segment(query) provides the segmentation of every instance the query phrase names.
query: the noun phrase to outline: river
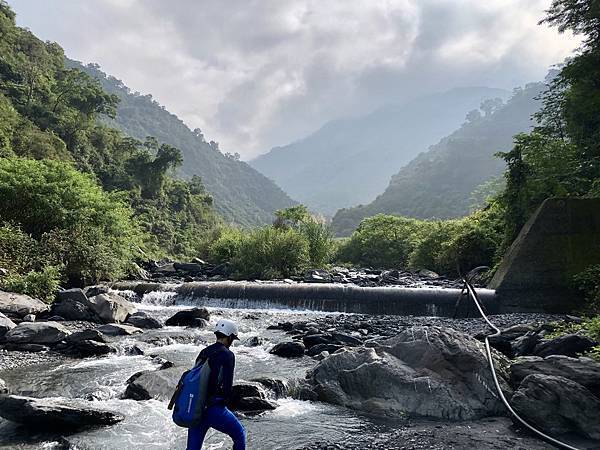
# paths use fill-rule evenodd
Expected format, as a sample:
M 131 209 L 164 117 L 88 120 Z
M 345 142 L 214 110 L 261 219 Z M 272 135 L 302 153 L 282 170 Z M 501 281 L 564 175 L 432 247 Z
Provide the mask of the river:
M 185 449 L 185 431 L 172 423 L 166 403 L 157 400 L 139 401 L 120 399 L 126 387 L 126 380 L 136 372 L 156 368 L 156 364 L 148 355 L 158 355 L 173 362 L 190 366 L 203 346 L 213 341 L 214 336 L 209 329 L 185 329 L 181 327 L 166 327 L 159 330 L 148 330 L 142 335 L 119 338 L 116 343 L 120 351 L 108 357 L 80 359 L 57 357 L 35 365 L 7 370 L 0 374 L 14 392 L 37 397 L 52 396 L 90 399 L 95 405 L 119 411 L 127 418 L 115 426 L 87 431 L 68 436 L 68 442 L 78 449 Z M 345 442 L 357 437 L 381 436 L 392 432 L 398 424 L 364 416 L 344 408 L 322 403 L 280 398 L 276 409 L 256 417 L 241 419 L 248 432 L 248 449 L 296 449 L 316 441 Z M 329 313 L 275 309 L 238 309 L 209 307 L 212 324 L 222 316 L 237 321 L 240 327 L 240 339 L 232 349 L 236 355 L 236 382 L 263 376 L 286 379 L 303 378 L 307 370 L 315 366 L 315 360 L 309 357 L 286 359 L 268 353 L 274 344 L 290 338 L 283 331 L 267 330 L 268 326 L 282 321 L 310 320 Z M 36 448 L 56 448 L 60 446 L 58 436 L 47 432 L 36 434 L 19 426 L 0 419 L 0 446 L 23 449 Z M 146 293 L 137 308 L 163 321 L 186 305 L 172 305 L 174 294 L 167 291 Z M 204 449 L 227 449 L 230 441 L 222 434 L 210 431 Z M 257 335 L 263 340 L 259 346 L 246 346 L 244 341 Z M 136 345 L 143 349 L 145 355 L 131 355 L 131 349 Z

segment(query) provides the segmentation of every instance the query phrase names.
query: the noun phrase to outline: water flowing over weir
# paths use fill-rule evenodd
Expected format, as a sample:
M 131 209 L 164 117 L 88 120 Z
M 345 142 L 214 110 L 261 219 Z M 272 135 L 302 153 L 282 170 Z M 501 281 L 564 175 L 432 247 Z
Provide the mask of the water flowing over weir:
M 457 300 L 461 293 L 460 289 L 426 287 L 420 288 L 390 287 L 361 287 L 353 285 L 304 283 L 300 284 L 246 282 L 190 282 L 179 284 L 166 284 L 134 281 L 113 283 L 111 287 L 117 290 L 130 290 L 141 296 L 156 291 L 170 291 L 175 293 L 172 299 L 172 304 L 187 304 L 199 306 L 215 306 L 233 308 L 281 308 L 303 310 L 369 314 L 431 316 L 451 317 L 454 313 Z M 489 313 L 499 313 L 499 304 L 494 290 L 478 289 L 478 293 Z M 457 313 L 462 317 L 476 317 L 477 313 L 470 301 L 462 300 Z

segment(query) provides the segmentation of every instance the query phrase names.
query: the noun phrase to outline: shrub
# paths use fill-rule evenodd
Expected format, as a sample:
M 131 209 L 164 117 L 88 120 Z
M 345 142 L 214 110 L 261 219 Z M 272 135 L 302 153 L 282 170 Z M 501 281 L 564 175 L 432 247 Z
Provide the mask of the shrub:
M 347 262 L 381 268 L 400 267 L 406 266 L 409 256 L 415 247 L 417 235 L 422 227 L 422 221 L 400 217 L 380 214 L 363 220 L 348 241 L 344 243 L 338 252 L 338 256 L 342 262 Z
M 61 278 L 61 272 L 59 268 L 55 266 L 46 266 L 40 271 L 31 271 L 24 275 L 20 275 L 16 274 L 7 276 L 2 282 L 3 289 L 12 292 L 26 294 L 49 303 L 53 302 L 58 291 Z
M 305 269 L 309 261 L 308 253 L 309 249 L 308 242 L 300 233 L 293 229 L 281 229 L 268 226 L 252 231 L 242 239 L 238 256 L 233 261 L 234 269 L 238 276 L 245 278 L 269 278 L 286 277 Z
M 308 243 L 308 255 L 311 266 L 316 267 L 322 267 L 331 261 L 334 251 L 333 233 L 330 228 L 325 224 L 311 218 L 302 222 L 298 226 L 298 231 L 304 236 Z
M 18 227 L 10 224 L 3 224 L 0 228 L 0 267 L 5 269 L 12 273 L 22 273 L 32 269 L 35 265 L 37 257 L 38 243 L 32 238 Z
M 596 315 L 600 314 L 600 264 L 596 265 L 593 265 L 574 277 L 574 282 L 577 287 L 583 294 L 585 302 L 583 313 L 590 315 Z
M 0 162 L 0 215 L 3 219 L 19 225 L 21 229 L 39 242 L 44 259 L 50 265 L 63 265 L 70 284 L 94 283 L 100 279 L 110 279 L 123 275 L 137 253 L 141 241 L 141 233 L 123 196 L 118 193 L 107 193 L 100 188 L 91 177 L 75 170 L 69 163 L 47 160 L 40 161 L 17 158 L 2 158 Z
M 244 236 L 240 230 L 235 228 L 227 228 L 222 231 L 220 235 L 208 248 L 208 258 L 211 262 L 219 264 L 232 261 L 239 256 Z

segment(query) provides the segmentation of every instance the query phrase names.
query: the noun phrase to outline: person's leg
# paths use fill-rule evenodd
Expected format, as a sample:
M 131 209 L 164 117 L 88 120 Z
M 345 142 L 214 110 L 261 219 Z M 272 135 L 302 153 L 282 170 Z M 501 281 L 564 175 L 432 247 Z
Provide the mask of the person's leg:
M 220 407 L 218 413 L 211 414 L 210 426 L 218 431 L 230 436 L 233 441 L 233 450 L 246 450 L 246 431 L 234 414 L 225 407 Z
M 188 433 L 187 444 L 186 450 L 201 450 L 204 439 L 207 432 L 210 426 L 205 419 L 198 427 L 188 429 Z

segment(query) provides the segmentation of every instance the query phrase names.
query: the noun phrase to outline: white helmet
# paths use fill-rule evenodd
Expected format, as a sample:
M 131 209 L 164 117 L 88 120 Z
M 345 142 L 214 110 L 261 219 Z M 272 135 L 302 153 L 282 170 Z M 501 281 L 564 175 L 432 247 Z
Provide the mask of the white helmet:
M 235 322 L 225 319 L 220 319 L 217 323 L 214 330 L 215 334 L 218 332 L 226 336 L 231 336 L 235 339 L 238 339 L 238 328 Z

